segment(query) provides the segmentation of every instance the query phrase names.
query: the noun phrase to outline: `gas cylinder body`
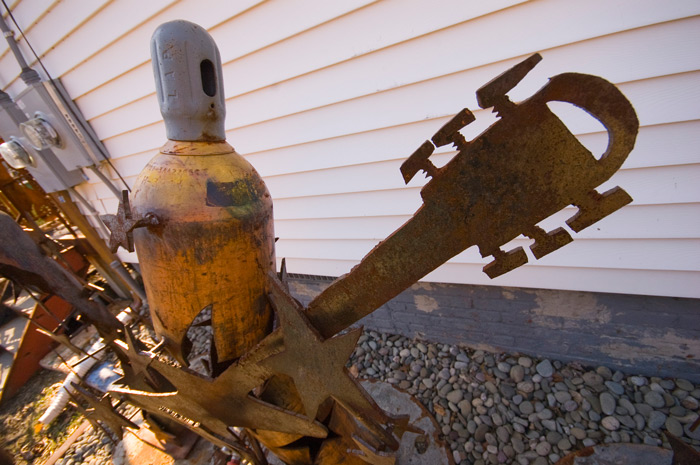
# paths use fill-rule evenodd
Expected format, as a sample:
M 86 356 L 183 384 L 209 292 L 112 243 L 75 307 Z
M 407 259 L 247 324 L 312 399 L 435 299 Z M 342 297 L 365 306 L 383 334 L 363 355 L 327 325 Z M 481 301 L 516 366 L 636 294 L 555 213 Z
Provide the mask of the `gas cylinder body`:
M 219 362 L 223 362 L 239 358 L 271 330 L 272 313 L 267 297 L 266 275 L 275 265 L 272 201 L 264 182 L 251 165 L 225 142 L 200 142 L 169 141 L 139 175 L 132 193 L 133 212 L 138 215 L 156 215 L 159 225 L 134 230 L 134 243 L 138 254 L 154 327 L 158 335 L 164 338 L 169 351 L 183 363 L 190 349 L 186 334 L 196 316 L 207 307 L 211 308 L 214 350 Z

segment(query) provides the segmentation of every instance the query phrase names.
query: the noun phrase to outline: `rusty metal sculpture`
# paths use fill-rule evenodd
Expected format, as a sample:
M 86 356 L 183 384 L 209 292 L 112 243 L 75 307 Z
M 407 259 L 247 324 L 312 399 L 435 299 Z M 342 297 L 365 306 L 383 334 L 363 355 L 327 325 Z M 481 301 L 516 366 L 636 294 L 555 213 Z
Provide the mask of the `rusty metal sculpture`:
M 155 329 L 182 366 L 176 367 L 143 350 L 128 329 L 120 358 L 128 360 L 124 385 L 114 391 L 150 413 L 165 415 L 215 443 L 228 445 L 258 464 L 261 455 L 244 444 L 230 428 L 243 427 L 287 463 L 393 463 L 402 434 L 412 429 L 405 418 L 394 418 L 383 412 L 344 368 L 360 332 L 340 333 L 455 255 L 475 244 L 483 255 L 495 258 L 484 270 L 492 279 L 528 262 L 522 247 L 506 252 L 499 248 L 520 234 L 533 238 L 532 253 L 538 259 L 573 240 L 562 227 L 547 233 L 536 224 L 572 203 L 580 211 L 566 223 L 577 232 L 632 201 L 620 187 L 601 194 L 594 190 L 618 169 L 634 145 L 638 123 L 633 107 L 613 85 L 598 77 L 571 73 L 555 76 L 531 98 L 516 105 L 505 95 L 542 59 L 536 53 L 477 91 L 479 106 L 496 110 L 501 119 L 472 141 L 467 141 L 458 131 L 475 119 L 467 108 L 461 111 L 405 161 L 400 170 L 407 183 L 422 169 L 432 178 L 420 191 L 425 203 L 408 222 L 374 248 L 352 271 L 335 281 L 304 309 L 274 273 L 274 241 L 271 198 L 258 174 L 224 140 L 224 105 L 220 62 L 217 47 L 203 28 L 181 20 L 162 25 L 154 35 L 152 52 L 161 108 L 170 140 L 144 170 L 135 184 L 132 208 L 125 193 L 118 215 L 107 219 L 114 234 L 110 245 L 130 245 L 131 230 L 142 267 Z M 611 137 L 609 147 L 598 161 L 547 107 L 549 101 L 567 101 L 587 111 L 602 122 Z M 211 307 L 216 369 L 214 378 L 206 378 L 187 368 L 187 331 L 200 310 Z M 459 153 L 440 169 L 428 161 L 435 147 L 453 144 Z M 272 332 L 273 308 L 280 326 Z

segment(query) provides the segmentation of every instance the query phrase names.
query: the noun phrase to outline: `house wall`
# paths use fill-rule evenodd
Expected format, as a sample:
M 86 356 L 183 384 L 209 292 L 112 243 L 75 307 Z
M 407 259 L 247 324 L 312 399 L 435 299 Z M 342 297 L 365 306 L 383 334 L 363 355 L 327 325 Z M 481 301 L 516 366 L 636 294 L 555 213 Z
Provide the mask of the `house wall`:
M 339 276 L 356 264 L 374 245 L 407 220 L 420 205 L 421 178 L 404 185 L 398 169 L 401 162 L 463 106 L 473 110 L 478 120 L 463 131 L 469 140 L 496 120 L 491 111 L 478 109 L 473 91 L 534 51 L 542 54 L 543 60 L 511 94 L 515 102 L 529 96 L 555 74 L 572 71 L 599 75 L 616 84 L 635 106 L 641 125 L 636 147 L 620 171 L 601 190 L 620 184 L 635 202 L 573 237 L 576 241 L 557 252 L 491 281 L 480 270 L 486 262 L 473 247 L 424 278 L 434 282 L 700 298 L 700 47 L 700 4 L 695 0 L 655 1 L 496 0 L 492 1 L 349 0 L 337 2 L 318 0 L 243 0 L 239 1 L 165 0 L 19 0 L 8 4 L 52 77 L 59 77 L 110 153 L 113 164 L 129 185 L 166 139 L 157 103 L 149 56 L 149 38 L 159 23 L 184 18 L 206 27 L 219 45 L 224 65 L 228 141 L 261 172 L 274 199 L 277 252 L 292 273 Z M 579 139 L 599 153 L 608 139 L 599 124 L 582 112 L 565 109 L 559 113 Z M 110 190 L 89 172 L 89 180 L 77 188 L 102 213 L 115 213 L 118 202 Z M 0 86 L 13 97 L 24 88 L 17 64 L 4 43 L 0 43 Z M 558 227 L 576 211 L 572 206 L 542 222 L 545 228 Z M 455 154 L 444 146 L 434 158 L 439 165 Z M 510 245 L 528 245 L 531 241 L 520 237 Z M 114 183 L 119 183 L 116 173 L 107 168 Z

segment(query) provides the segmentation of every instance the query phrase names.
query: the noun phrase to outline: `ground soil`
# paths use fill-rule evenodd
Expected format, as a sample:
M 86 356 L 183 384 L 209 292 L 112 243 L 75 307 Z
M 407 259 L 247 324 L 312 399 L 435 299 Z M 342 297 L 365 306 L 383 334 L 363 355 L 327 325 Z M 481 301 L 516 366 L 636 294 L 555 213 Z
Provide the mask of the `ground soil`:
M 56 371 L 42 370 L 32 377 L 18 393 L 10 399 L 4 400 L 0 408 L 0 447 L 4 448 L 14 459 L 16 465 L 42 464 L 82 422 L 82 417 L 73 409 L 65 409 L 49 426 L 37 434 L 34 429 L 38 418 L 45 412 L 54 396 L 61 387 L 65 375 Z

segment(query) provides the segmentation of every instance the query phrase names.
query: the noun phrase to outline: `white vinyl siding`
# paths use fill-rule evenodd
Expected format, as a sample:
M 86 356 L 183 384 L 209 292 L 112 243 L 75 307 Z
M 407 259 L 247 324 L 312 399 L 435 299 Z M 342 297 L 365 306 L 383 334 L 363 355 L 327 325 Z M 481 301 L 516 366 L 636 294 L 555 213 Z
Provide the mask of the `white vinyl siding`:
M 474 93 L 481 85 L 534 52 L 541 52 L 543 60 L 510 95 L 515 102 L 531 96 L 551 76 L 565 72 L 594 73 L 616 84 L 635 106 L 641 125 L 636 147 L 619 172 L 598 190 L 619 185 L 632 195 L 635 202 L 580 233 L 567 247 L 491 281 L 480 269 L 488 260 L 480 257 L 476 248 L 469 249 L 425 278 L 432 281 L 700 298 L 700 3 L 696 0 L 593 0 L 471 1 L 377 0 L 253 0 L 224 2 L 193 0 L 65 0 L 59 1 L 19 0 L 9 5 L 51 74 L 61 80 L 110 153 L 115 167 L 130 184 L 166 139 L 157 103 L 149 56 L 149 38 L 158 24 L 182 17 L 208 29 L 219 45 L 224 65 L 228 140 L 263 175 L 274 200 L 278 260 L 286 256 L 289 273 L 338 276 L 350 270 L 374 245 L 407 220 L 420 205 L 421 174 L 405 186 L 399 171 L 400 163 L 454 114 L 468 106 L 478 118 L 462 132 L 470 139 L 497 120 L 490 110 L 478 109 Z M 596 152 L 608 142 L 600 124 L 578 110 L 554 108 L 581 141 Z M 0 86 L 13 97 L 25 87 L 14 59 L 3 41 L 0 45 Z M 77 188 L 99 211 L 115 213 L 117 202 L 111 191 L 88 172 L 90 180 Z M 558 227 L 577 210 L 571 206 L 542 222 L 546 228 Z M 431 158 L 441 166 L 456 153 L 444 146 Z M 505 248 L 532 242 L 519 237 Z M 29 49 L 20 41 L 30 62 Z

